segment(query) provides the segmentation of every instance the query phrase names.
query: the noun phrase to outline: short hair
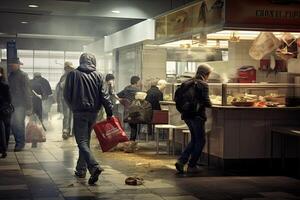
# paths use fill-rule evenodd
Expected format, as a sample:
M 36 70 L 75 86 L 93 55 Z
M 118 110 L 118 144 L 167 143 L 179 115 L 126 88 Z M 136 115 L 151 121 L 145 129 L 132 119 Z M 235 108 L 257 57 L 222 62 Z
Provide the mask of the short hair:
M 140 82 L 140 77 L 136 76 L 132 76 L 130 80 L 131 85 L 137 84 L 138 82 L 139 80 Z
M 113 74 L 107 74 L 105 78 L 106 83 L 107 82 L 111 80 L 114 80 L 115 78 Z
M 197 79 L 203 80 L 204 78 L 204 76 L 206 76 L 210 74 L 213 70 L 213 68 L 209 65 L 205 63 L 201 64 L 198 67 L 195 77 Z

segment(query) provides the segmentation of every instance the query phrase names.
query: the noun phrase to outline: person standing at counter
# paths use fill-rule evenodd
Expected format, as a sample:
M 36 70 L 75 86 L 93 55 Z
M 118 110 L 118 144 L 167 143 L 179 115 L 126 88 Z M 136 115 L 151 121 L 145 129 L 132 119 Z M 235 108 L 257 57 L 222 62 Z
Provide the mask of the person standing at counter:
M 183 83 L 181 87 L 194 87 L 187 90 L 193 91 L 193 95 L 194 99 L 191 99 L 191 103 L 195 105 L 192 110 L 179 109 L 182 118 L 185 122 L 190 130 L 191 136 L 191 140 L 179 158 L 175 165 L 176 168 L 179 173 L 184 173 L 184 166 L 188 163 L 187 173 L 198 173 L 202 170 L 197 166 L 197 161 L 198 161 L 202 153 L 205 143 L 205 124 L 206 118 L 205 109 L 212 106 L 211 102 L 209 98 L 209 91 L 207 81 L 212 71 L 212 69 L 209 65 L 205 64 L 201 64 L 198 68 L 195 77 Z M 183 96 L 178 98 L 190 100 L 185 97 L 191 98 L 189 96 Z M 187 95 L 187 93 L 182 93 L 182 95 Z M 176 100 L 176 93 L 175 95 L 175 102 Z
M 146 101 L 147 101 L 151 104 L 152 108 L 152 110 L 161 110 L 160 103 L 158 102 L 163 101 L 163 92 L 162 92 L 166 87 L 167 82 L 164 80 L 159 80 L 158 82 L 150 86 L 152 87 L 147 91 Z

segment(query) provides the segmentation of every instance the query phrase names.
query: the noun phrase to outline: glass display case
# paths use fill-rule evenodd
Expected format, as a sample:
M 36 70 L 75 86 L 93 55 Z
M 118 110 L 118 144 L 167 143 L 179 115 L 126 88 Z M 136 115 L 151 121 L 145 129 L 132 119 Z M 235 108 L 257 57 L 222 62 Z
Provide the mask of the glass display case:
M 230 105 L 241 106 L 248 106 L 267 107 L 271 107 L 284 106 L 292 101 L 295 106 L 300 106 L 300 84 L 281 84 L 276 83 L 272 84 L 268 83 L 229 83 L 225 84 L 219 83 L 208 83 L 209 87 L 209 96 L 213 104 L 213 105 L 232 106 Z M 176 90 L 180 83 L 176 83 L 172 84 L 168 84 L 164 92 L 164 101 L 172 101 Z

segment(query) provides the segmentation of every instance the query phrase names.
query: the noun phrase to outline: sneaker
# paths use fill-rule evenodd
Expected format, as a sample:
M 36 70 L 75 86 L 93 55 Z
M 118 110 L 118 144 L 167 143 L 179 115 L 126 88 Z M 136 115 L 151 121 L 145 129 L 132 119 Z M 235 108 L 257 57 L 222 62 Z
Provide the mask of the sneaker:
M 191 174 L 195 174 L 200 173 L 202 172 L 202 168 L 201 168 L 198 166 L 192 167 L 188 166 L 187 171 L 187 173 Z
M 181 174 L 185 173 L 184 172 L 184 164 L 179 161 L 178 160 L 175 164 L 176 170 Z
M 14 152 L 19 152 L 24 150 L 24 147 L 15 147 Z
M 85 178 L 86 176 L 86 172 L 83 172 L 75 171 L 74 174 L 77 178 Z
M 101 174 L 103 170 L 103 169 L 99 167 L 97 167 L 93 173 L 92 172 L 90 179 L 89 177 L 88 183 L 89 185 L 93 185 L 98 181 L 100 173 Z

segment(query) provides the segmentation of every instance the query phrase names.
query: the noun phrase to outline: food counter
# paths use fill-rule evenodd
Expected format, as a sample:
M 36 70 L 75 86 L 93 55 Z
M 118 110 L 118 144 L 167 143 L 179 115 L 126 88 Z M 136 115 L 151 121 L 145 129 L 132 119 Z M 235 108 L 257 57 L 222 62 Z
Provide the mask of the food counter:
M 207 110 L 208 119 L 206 123 L 206 130 L 210 137 L 210 156 L 213 163 L 226 168 L 231 168 L 242 163 L 248 163 L 267 162 L 270 157 L 271 129 L 274 126 L 299 126 L 300 118 L 300 107 L 288 107 L 283 104 L 283 97 L 297 97 L 295 91 L 300 86 L 292 84 L 227 84 L 225 87 L 220 84 L 209 84 L 211 95 L 219 96 L 219 101 L 211 108 Z M 244 94 L 246 90 L 252 98 L 256 98 L 256 101 L 270 101 L 269 97 L 271 92 L 274 97 L 273 101 L 280 99 L 276 104 L 269 107 L 265 103 L 262 107 L 255 102 L 252 106 L 235 106 L 227 102 L 228 96 L 232 95 L 232 99 L 236 98 L 236 95 Z M 170 124 L 175 125 L 181 125 L 184 123 L 180 118 L 180 114 L 176 109 L 175 102 L 169 99 L 166 101 L 162 101 L 161 104 L 164 109 L 168 109 L 170 114 Z M 289 150 L 287 155 L 294 157 L 297 147 L 297 141 L 289 140 Z M 280 140 L 274 137 L 274 156 L 280 158 Z M 173 89 L 166 90 L 174 92 L 179 84 L 173 84 Z M 179 143 L 182 141 L 178 135 L 177 138 Z M 207 153 L 207 147 L 205 147 L 203 152 Z M 265 167 L 269 165 L 261 164 Z M 168 94 L 167 98 L 172 95 Z M 222 100 L 224 97 L 226 101 Z

